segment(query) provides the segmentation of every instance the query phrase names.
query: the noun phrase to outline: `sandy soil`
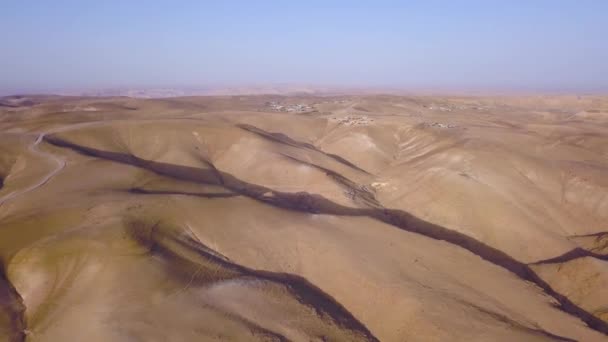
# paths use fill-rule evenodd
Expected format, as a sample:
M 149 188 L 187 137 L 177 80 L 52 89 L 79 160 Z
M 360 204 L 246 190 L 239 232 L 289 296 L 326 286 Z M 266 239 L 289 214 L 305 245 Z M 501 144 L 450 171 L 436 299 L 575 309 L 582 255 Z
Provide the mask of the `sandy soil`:
M 457 97 L 356 95 L 350 96 L 296 96 L 263 95 L 152 99 L 33 96 L 0 108 L 0 340 L 17 341 L 593 341 L 608 341 L 608 96 Z

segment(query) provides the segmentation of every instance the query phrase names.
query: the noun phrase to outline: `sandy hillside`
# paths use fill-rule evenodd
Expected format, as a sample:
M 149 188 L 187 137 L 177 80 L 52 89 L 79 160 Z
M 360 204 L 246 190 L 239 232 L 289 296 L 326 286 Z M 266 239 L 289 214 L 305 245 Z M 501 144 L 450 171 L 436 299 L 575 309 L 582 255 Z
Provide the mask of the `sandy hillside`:
M 596 96 L 549 96 L 511 97 L 293 96 L 265 95 L 152 99 L 38 96 L 3 98 L 0 104 L 0 341 L 608 341 L 608 98 Z

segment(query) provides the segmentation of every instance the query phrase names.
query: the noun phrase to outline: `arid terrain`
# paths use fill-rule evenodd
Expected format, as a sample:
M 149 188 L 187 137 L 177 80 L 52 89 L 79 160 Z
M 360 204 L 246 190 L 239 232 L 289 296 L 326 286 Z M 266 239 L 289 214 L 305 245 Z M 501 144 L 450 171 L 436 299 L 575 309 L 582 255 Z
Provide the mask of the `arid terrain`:
M 269 95 L 162 98 L 25 96 L 0 98 L 0 341 L 608 341 L 608 96 L 509 96 L 461 97 L 370 95 L 349 96 Z

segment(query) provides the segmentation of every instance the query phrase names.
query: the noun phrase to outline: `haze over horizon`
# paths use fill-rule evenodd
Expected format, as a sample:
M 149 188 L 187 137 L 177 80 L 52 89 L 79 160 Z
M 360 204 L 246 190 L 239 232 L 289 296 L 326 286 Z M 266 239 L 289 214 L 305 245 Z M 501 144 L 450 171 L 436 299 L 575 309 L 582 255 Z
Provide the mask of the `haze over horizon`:
M 608 90 L 608 46 L 605 42 L 605 34 L 608 30 L 608 1 L 543 1 L 502 3 L 470 0 L 461 2 L 439 1 L 414 2 L 406 4 L 394 1 L 311 1 L 304 3 L 225 1 L 183 1 L 178 4 L 169 1 L 129 2 L 58 1 L 43 3 L 7 2 L 0 6 L 0 30 L 4 47 L 0 59 L 0 94 L 110 88 L 188 87 L 231 86 L 258 84 L 309 84 L 324 86 L 484 90 L 557 91 L 583 92 Z

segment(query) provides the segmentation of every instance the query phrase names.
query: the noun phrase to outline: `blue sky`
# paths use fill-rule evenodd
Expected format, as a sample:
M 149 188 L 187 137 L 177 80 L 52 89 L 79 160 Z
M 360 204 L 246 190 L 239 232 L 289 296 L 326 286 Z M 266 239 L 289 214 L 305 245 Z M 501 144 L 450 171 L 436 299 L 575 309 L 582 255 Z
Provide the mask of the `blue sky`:
M 443 88 L 448 89 L 571 90 L 575 91 L 608 90 L 608 0 L 549 1 L 540 0 L 386 1 L 252 1 L 113 1 L 18 1 L 0 0 L 0 91 L 37 91 L 86 88 L 131 87 L 191 87 L 280 83 L 367 87 Z

